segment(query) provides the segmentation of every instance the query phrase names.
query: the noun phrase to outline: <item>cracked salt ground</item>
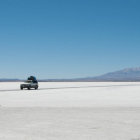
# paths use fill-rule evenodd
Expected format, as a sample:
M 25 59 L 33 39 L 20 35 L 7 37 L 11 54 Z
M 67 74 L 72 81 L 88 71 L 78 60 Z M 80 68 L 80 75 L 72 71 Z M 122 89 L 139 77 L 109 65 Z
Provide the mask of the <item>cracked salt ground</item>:
M 138 140 L 140 136 L 140 94 L 140 83 L 99 83 L 92 82 L 88 83 L 40 83 L 40 90 L 27 90 L 19 91 L 19 83 L 1 83 L 0 88 L 0 139 L 5 140 L 26 140 L 24 139 L 33 140 L 63 140 L 74 140 L 72 139 L 81 140 L 134 140 Z

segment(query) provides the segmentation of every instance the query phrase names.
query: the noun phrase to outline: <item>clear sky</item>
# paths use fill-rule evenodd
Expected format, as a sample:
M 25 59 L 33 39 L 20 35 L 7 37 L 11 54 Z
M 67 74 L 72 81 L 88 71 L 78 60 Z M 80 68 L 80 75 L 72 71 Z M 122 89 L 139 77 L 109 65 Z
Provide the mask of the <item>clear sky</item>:
M 0 0 L 0 78 L 25 78 L 30 75 L 34 75 L 38 78 L 48 79 L 49 78 L 72 78 L 94 76 L 108 72 L 130 67 L 140 67 L 140 0 Z

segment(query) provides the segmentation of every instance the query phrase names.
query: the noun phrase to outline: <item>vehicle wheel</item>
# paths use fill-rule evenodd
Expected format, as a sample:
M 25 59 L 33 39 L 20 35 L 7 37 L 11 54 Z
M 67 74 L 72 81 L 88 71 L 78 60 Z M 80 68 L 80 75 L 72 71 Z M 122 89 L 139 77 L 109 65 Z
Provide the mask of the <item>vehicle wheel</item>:
M 28 87 L 28 90 L 30 90 L 30 87 Z
M 22 90 L 23 90 L 23 87 L 19 88 Z
M 35 87 L 35 90 L 39 89 L 37 88 L 39 87 Z

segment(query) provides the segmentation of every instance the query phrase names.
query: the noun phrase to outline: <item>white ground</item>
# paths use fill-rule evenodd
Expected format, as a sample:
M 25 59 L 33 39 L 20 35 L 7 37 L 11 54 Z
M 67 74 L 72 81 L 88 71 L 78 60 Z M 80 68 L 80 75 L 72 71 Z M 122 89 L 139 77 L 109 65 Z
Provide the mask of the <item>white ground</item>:
M 19 90 L 20 83 L 0 83 L 0 140 L 140 140 L 140 83 L 117 83 L 113 82 L 99 83 L 90 82 L 84 83 L 40 83 L 39 90 Z

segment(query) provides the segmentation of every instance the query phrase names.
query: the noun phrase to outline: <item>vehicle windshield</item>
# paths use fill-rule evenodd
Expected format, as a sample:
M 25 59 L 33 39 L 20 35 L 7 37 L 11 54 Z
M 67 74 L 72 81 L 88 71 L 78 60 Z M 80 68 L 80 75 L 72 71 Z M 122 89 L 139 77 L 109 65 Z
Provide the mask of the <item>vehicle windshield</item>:
M 32 81 L 31 80 L 27 80 L 27 81 L 24 82 L 26 83 L 32 83 Z

